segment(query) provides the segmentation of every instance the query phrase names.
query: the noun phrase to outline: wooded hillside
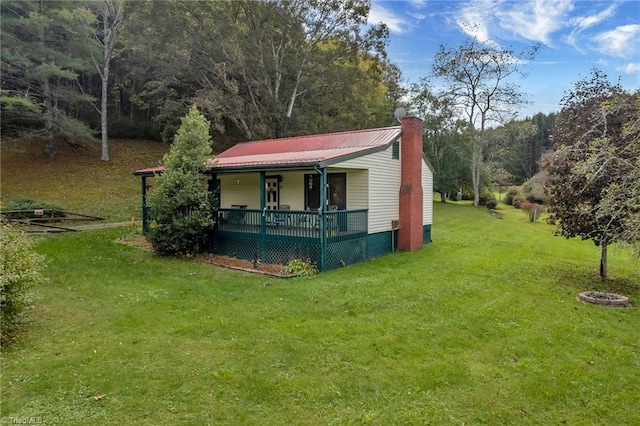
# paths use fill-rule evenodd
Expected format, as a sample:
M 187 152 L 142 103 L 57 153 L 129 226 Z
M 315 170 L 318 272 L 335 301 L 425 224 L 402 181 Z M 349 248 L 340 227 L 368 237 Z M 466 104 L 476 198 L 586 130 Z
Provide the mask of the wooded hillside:
M 190 105 L 196 104 L 213 124 L 215 151 L 219 151 L 237 141 L 389 125 L 393 123 L 392 112 L 401 96 L 399 69 L 386 59 L 385 46 L 388 34 L 385 25 L 365 26 L 369 10 L 369 1 L 249 1 L 215 2 L 101 0 L 70 2 L 44 1 L 4 1 L 0 6 L 2 17 L 2 134 L 23 134 L 44 139 L 50 156 L 56 153 L 56 138 L 76 139 L 99 135 L 101 118 L 108 118 L 106 131 L 112 137 L 170 139 Z

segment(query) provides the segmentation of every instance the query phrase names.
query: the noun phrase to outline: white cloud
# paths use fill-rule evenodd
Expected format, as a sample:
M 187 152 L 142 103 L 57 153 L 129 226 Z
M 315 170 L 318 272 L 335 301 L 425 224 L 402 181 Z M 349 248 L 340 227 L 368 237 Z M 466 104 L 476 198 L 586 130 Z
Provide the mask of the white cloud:
M 497 46 L 497 43 L 490 38 L 488 28 L 492 14 L 492 9 L 497 4 L 489 0 L 477 1 L 466 6 L 461 10 L 456 22 L 456 23 L 461 30 L 468 35 L 475 38 L 479 41 L 487 44 Z
M 615 4 L 610 6 L 606 9 L 594 15 L 586 16 L 580 16 L 576 17 L 571 21 L 581 30 L 588 28 L 597 24 L 614 15 L 617 7 Z
M 623 71 L 628 74 L 635 74 L 640 73 L 640 63 L 630 63 L 623 67 Z
M 422 13 L 408 12 L 409 15 L 414 18 L 420 21 L 425 19 L 429 16 L 427 15 Z
M 374 2 L 371 6 L 368 18 L 368 24 L 376 24 L 381 22 L 387 25 L 387 26 L 391 32 L 399 34 L 406 32 L 407 28 L 407 22 L 401 17 L 388 10 Z
M 573 0 L 529 0 L 527 3 L 501 0 L 481 0 L 466 5 L 461 9 L 457 22 L 459 27 L 467 34 L 475 37 L 482 41 L 487 40 L 496 45 L 491 36 L 505 36 L 505 31 L 512 35 L 547 44 L 551 44 L 551 34 L 567 26 L 568 15 L 573 8 Z M 461 24 L 472 23 L 471 29 Z
M 624 57 L 629 57 L 637 55 L 640 48 L 640 24 L 630 24 L 628 25 L 619 26 L 612 30 L 604 32 L 595 37 L 594 40 L 598 45 L 597 49 L 602 52 L 611 56 Z
M 613 16 L 617 8 L 617 5 L 612 5 L 597 14 L 585 16 L 578 16 L 572 19 L 571 23 L 574 27 L 566 39 L 567 43 L 572 46 L 577 50 L 584 53 L 584 43 L 582 35 L 583 31 L 600 23 Z
M 426 6 L 426 0 L 409 0 L 409 4 L 417 8 L 421 8 Z
M 527 3 L 515 2 L 504 3 L 497 12 L 500 27 L 529 40 L 550 44 L 552 34 L 566 26 L 569 12 L 574 9 L 572 0 L 532 0 Z

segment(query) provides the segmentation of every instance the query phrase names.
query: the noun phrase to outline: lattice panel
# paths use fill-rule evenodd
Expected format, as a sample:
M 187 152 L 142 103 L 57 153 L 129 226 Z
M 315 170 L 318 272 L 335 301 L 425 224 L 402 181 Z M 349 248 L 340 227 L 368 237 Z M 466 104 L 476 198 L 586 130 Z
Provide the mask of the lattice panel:
M 210 251 L 214 254 L 225 255 L 242 259 L 255 260 L 259 255 L 259 240 L 252 238 L 242 238 L 225 236 L 219 233 L 215 235 Z
M 262 241 L 258 235 L 257 238 L 241 237 L 234 235 L 217 233 L 211 248 L 211 253 L 225 255 L 249 260 L 258 259 L 265 263 L 286 265 L 292 259 L 310 260 L 320 267 L 321 263 L 321 246 L 319 240 L 318 243 L 297 241 Z M 337 241 L 328 243 L 326 257 L 326 270 L 330 270 L 359 263 L 367 260 L 367 238 L 361 238 L 347 241 Z
M 320 266 L 320 259 L 321 249 L 320 244 L 309 244 L 293 242 L 267 241 L 265 249 L 265 263 L 281 264 L 286 265 L 291 259 L 298 259 L 305 260 L 309 259 L 317 265 Z
M 259 238 L 243 238 L 235 236 L 225 235 L 217 233 L 211 248 L 211 252 L 215 254 L 225 255 L 250 260 L 259 259 L 264 263 L 277 264 L 286 265 L 292 259 L 310 260 L 320 266 L 320 261 L 321 249 L 319 240 L 317 244 L 288 241 L 267 241 L 263 244 Z
M 327 248 L 327 262 L 326 269 L 330 270 L 363 262 L 367 260 L 367 239 L 365 238 L 360 239 L 330 243 Z

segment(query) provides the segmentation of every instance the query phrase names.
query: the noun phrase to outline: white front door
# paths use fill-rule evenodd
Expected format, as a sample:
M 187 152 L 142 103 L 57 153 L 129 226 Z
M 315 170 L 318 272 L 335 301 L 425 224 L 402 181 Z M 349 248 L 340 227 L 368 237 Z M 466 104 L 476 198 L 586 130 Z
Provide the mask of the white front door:
M 269 210 L 277 210 L 279 207 L 279 183 L 277 178 L 265 178 L 265 189 L 266 193 L 265 200 L 266 198 L 266 203 L 265 207 Z

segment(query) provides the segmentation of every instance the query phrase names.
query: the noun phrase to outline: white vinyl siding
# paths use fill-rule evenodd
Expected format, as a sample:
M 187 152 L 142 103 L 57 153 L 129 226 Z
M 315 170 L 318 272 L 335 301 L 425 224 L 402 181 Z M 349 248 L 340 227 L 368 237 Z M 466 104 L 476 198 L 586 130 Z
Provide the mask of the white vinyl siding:
M 334 168 L 330 167 L 327 171 L 328 174 L 337 173 L 346 173 L 346 209 L 350 210 L 359 209 L 368 209 L 368 175 L 367 170 L 357 169 Z
M 369 233 L 391 231 L 391 221 L 399 219 L 399 193 L 401 181 L 401 161 L 392 159 L 392 144 L 385 150 L 341 162 L 328 168 L 327 173 L 346 173 L 347 191 L 346 207 L 350 210 L 368 208 L 368 225 Z M 221 193 L 221 208 L 228 208 L 232 205 L 246 205 L 250 209 L 260 209 L 260 173 L 252 173 L 219 174 Z M 281 175 L 280 204 L 288 204 L 292 210 L 304 210 L 305 186 L 304 175 L 316 173 L 312 170 L 290 171 L 275 171 L 266 173 L 267 176 Z M 432 225 L 433 193 L 433 174 L 427 163 L 422 161 L 423 210 L 423 225 Z
M 229 208 L 233 205 L 247 205 L 248 209 L 260 209 L 260 192 L 257 190 L 260 186 L 260 177 L 259 173 L 239 173 L 237 174 L 222 174 L 218 175 L 220 182 L 220 208 Z
M 305 191 L 304 182 L 304 177 L 305 173 L 312 173 L 308 171 L 295 171 L 291 172 L 274 173 L 281 175 L 282 179 L 280 193 L 280 204 L 289 205 L 291 210 L 305 210 L 304 202 L 305 198 L 304 191 Z
M 358 169 L 368 169 L 368 201 L 367 205 L 369 222 L 368 227 L 370 233 L 382 232 L 391 230 L 391 221 L 399 218 L 398 204 L 401 174 L 400 169 L 400 161 L 392 160 L 392 144 L 385 150 L 342 162 L 336 165 L 341 168 Z M 348 191 L 347 197 L 350 201 L 354 194 Z M 348 209 L 358 208 L 349 203 Z M 349 186 L 349 174 L 347 180 Z
M 433 208 L 433 174 L 428 164 L 423 159 L 422 166 L 422 177 L 423 199 L 423 225 L 431 225 L 433 220 L 432 214 Z

